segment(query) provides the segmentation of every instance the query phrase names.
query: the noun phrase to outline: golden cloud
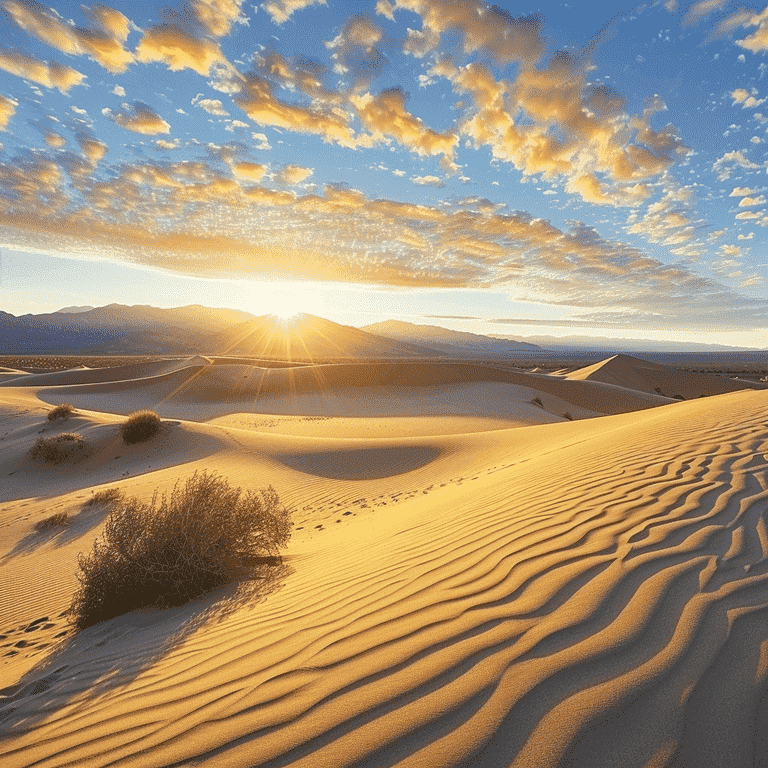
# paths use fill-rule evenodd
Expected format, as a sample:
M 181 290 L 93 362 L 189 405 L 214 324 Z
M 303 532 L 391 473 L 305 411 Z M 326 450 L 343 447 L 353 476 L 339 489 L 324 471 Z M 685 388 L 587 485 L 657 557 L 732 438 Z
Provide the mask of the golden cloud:
M 53 132 L 47 133 L 44 137 L 44 139 L 48 145 L 53 148 L 59 148 L 65 145 L 67 142 L 65 138 L 59 134 Z
M 81 131 L 77 133 L 76 138 L 78 144 L 87 160 L 94 165 L 98 163 L 106 154 L 108 149 L 106 144 L 97 139 L 91 135 Z
M 108 109 L 102 110 L 104 114 L 117 124 L 126 129 L 139 133 L 151 135 L 170 132 L 170 125 L 149 106 L 141 102 L 135 102 L 123 112 L 115 113 Z
M 458 92 L 472 97 L 472 108 L 459 124 L 460 133 L 469 136 L 476 147 L 488 146 L 495 158 L 511 163 L 526 175 L 541 175 L 545 178 L 566 177 L 568 190 L 591 202 L 616 205 L 638 205 L 650 195 L 650 190 L 636 181 L 660 174 L 691 151 L 681 142 L 674 126 L 669 125 L 657 131 L 650 127 L 649 118 L 665 106 L 659 99 L 651 100 L 641 114 L 630 117 L 625 111 L 625 97 L 607 86 L 592 86 L 588 81 L 589 62 L 560 51 L 544 68 L 522 68 L 514 81 L 498 80 L 488 68 L 476 62 L 459 68 L 445 58 L 432 67 L 429 75 L 447 77 Z
M 337 143 L 343 146 L 354 147 L 358 144 L 348 124 L 348 117 L 336 111 L 282 101 L 273 95 L 271 83 L 253 71 L 244 76 L 240 92 L 233 96 L 234 101 L 256 124 L 287 129 L 298 132 L 320 135 L 325 141 Z
M 190 4 L 192 12 L 197 20 L 209 34 L 215 37 L 220 37 L 229 34 L 233 24 L 244 21 L 241 11 L 242 0 L 193 0 Z
M 127 19 L 120 13 L 100 5 L 93 9 L 87 9 L 91 15 L 93 23 L 91 28 L 86 29 L 77 27 L 67 22 L 34 0 L 4 0 L 3 6 L 19 27 L 23 29 L 29 34 L 70 55 L 88 55 L 109 71 L 114 73 L 123 72 L 133 61 L 133 56 L 123 48 L 122 43 L 127 37 Z
M 146 30 L 136 49 L 136 59 L 142 63 L 162 62 L 172 71 L 190 69 L 204 76 L 209 75 L 211 68 L 218 64 L 226 65 L 227 63 L 218 44 L 202 36 L 196 36 L 172 24 L 165 24 Z
M 351 73 L 356 86 L 368 82 L 380 73 L 387 61 L 379 46 L 383 38 L 383 31 L 374 21 L 364 14 L 355 14 L 346 21 L 337 36 L 332 40 L 325 43 L 326 47 L 334 51 L 331 56 L 337 72 L 344 74 Z
M 232 172 L 237 178 L 249 181 L 259 182 L 267 171 L 267 166 L 262 164 L 250 162 L 231 162 L 231 168 Z
M 752 15 L 743 24 L 743 26 L 758 26 L 757 30 L 743 39 L 736 41 L 737 45 L 747 50 L 757 53 L 768 49 L 768 7 L 760 13 Z
M 18 102 L 0 95 L 0 130 L 6 130 L 11 119 L 15 112 Z
M 393 20 L 396 10 L 407 10 L 419 15 L 422 20 L 422 31 L 410 31 L 403 47 L 405 52 L 422 58 L 437 46 L 443 34 L 450 31 L 458 32 L 461 37 L 463 50 L 467 54 L 479 52 L 490 54 L 500 65 L 515 62 L 531 64 L 541 59 L 544 43 L 542 34 L 543 18 L 537 14 L 515 17 L 498 7 L 473 0 L 381 0 L 377 5 L 377 12 Z
M 70 89 L 79 84 L 85 79 L 85 75 L 69 67 L 54 61 L 45 62 L 27 54 L 6 49 L 0 49 L 0 68 L 21 78 L 29 80 L 49 88 L 56 88 L 64 94 L 68 94 Z
M 621 242 L 608 240 L 592 227 L 573 223 L 564 228 L 522 212 L 511 213 L 478 198 L 433 206 L 370 198 L 358 190 L 338 184 L 310 194 L 295 194 L 266 179 L 266 166 L 239 158 L 243 148 L 221 147 L 204 161 L 179 162 L 159 161 L 97 167 L 105 149 L 84 133 L 76 137 L 86 159 L 72 152 L 51 152 L 51 159 L 30 151 L 0 165 L 0 195 L 13 202 L 0 213 L 0 225 L 9 244 L 60 253 L 88 253 L 200 276 L 293 274 L 303 278 L 415 287 L 492 287 L 520 297 L 588 307 L 601 306 L 640 310 L 673 306 L 678 313 L 702 311 L 712 296 L 725 299 L 722 290 L 681 265 L 668 266 Z M 684 205 L 689 196 L 683 187 L 648 208 L 651 217 L 642 221 L 649 234 L 682 249 L 692 236 L 693 225 Z M 597 178 L 584 173 L 572 177 L 586 195 L 606 194 Z M 275 181 L 299 184 L 309 177 L 310 169 L 288 165 Z M 636 183 L 638 197 L 646 192 Z M 138 104 L 127 118 L 141 110 Z
M 369 131 L 376 141 L 385 141 L 390 137 L 420 155 L 442 155 L 448 165 L 452 165 L 456 146 L 458 142 L 458 135 L 452 132 L 439 133 L 424 125 L 423 121 L 406 110 L 405 106 L 406 96 L 401 88 L 393 88 L 383 91 L 375 96 L 369 93 L 352 96 L 351 100 L 364 127 Z
M 275 24 L 281 24 L 288 20 L 292 14 L 298 11 L 317 3 L 325 5 L 325 0 L 267 0 L 267 2 L 263 2 L 261 7 L 265 10 Z
M 279 182 L 288 185 L 296 185 L 301 183 L 311 176 L 314 172 L 313 169 L 300 166 L 293 164 L 288 164 L 280 172 L 278 176 Z

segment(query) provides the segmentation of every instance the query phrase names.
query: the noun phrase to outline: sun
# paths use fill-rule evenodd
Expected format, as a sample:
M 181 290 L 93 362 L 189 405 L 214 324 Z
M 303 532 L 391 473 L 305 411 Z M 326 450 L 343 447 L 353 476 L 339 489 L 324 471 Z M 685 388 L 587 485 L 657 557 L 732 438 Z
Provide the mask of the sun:
M 258 316 L 265 315 L 273 315 L 284 324 L 294 319 L 302 313 L 319 314 L 320 302 L 316 290 L 304 284 L 280 283 L 265 283 L 254 285 L 248 293 L 249 311 Z
M 288 308 L 284 308 L 282 309 L 277 309 L 271 313 L 269 313 L 273 315 L 277 318 L 284 323 L 289 321 L 293 319 L 299 315 L 301 311 Z

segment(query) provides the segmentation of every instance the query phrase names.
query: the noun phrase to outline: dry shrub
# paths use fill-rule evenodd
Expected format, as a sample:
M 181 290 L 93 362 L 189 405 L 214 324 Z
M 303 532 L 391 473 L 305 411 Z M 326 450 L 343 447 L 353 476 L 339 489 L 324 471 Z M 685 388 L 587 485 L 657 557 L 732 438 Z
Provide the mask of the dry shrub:
M 80 433 L 62 433 L 58 435 L 38 438 L 30 450 L 29 455 L 31 459 L 39 459 L 48 463 L 58 464 L 74 456 L 87 454 L 89 445 L 86 439 Z
M 48 421 L 53 421 L 59 419 L 65 419 L 76 411 L 70 403 L 62 403 L 50 410 L 47 416 Z
M 131 414 L 125 422 L 120 427 L 123 440 L 126 444 L 133 444 L 146 441 L 152 438 L 159 432 L 161 424 L 161 419 L 156 413 L 150 410 L 143 410 Z
M 182 489 L 176 485 L 170 495 L 154 496 L 149 504 L 134 498 L 123 499 L 112 510 L 106 522 L 103 539 L 95 541 L 92 552 L 78 557 L 80 585 L 70 609 L 70 620 L 78 630 L 144 606 L 167 607 L 185 603 L 231 581 L 252 575 L 254 567 L 268 563 L 280 563 L 279 550 L 290 538 L 290 512 L 280 502 L 273 488 L 243 494 L 242 489 L 232 487 L 221 477 L 203 472 L 188 479 Z
M 568 420 L 573 421 L 574 419 L 573 415 L 569 412 L 567 411 L 563 413 L 563 417 L 567 419 Z
M 67 512 L 60 512 L 39 521 L 34 526 L 35 531 L 43 531 L 58 527 L 66 527 L 69 523 Z
M 97 492 L 89 499 L 85 502 L 84 506 L 90 506 L 98 504 L 114 504 L 120 501 L 123 497 L 122 491 L 116 487 L 111 487 Z
M 531 400 L 531 404 L 535 404 L 542 408 L 544 407 L 543 403 L 540 397 L 536 396 Z

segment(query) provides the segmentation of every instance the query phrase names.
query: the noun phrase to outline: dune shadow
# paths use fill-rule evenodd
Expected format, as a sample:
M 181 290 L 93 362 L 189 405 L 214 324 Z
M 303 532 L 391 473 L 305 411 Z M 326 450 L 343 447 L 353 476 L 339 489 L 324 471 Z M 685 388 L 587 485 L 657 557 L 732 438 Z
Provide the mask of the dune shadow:
M 292 468 L 308 474 L 330 479 L 378 479 L 405 473 L 422 467 L 434 460 L 440 455 L 440 450 L 432 446 L 398 446 L 394 447 L 379 447 L 280 455 L 275 458 Z
M 206 627 L 219 623 L 242 608 L 260 603 L 281 588 L 293 569 L 281 562 L 277 565 L 260 564 L 254 567 L 249 578 L 224 586 L 185 605 L 166 609 L 151 608 L 136 610 L 76 633 L 72 630 L 36 665 L 15 684 L 0 690 L 0 739 L 25 736 L 47 718 L 54 718 L 76 698 L 79 711 L 116 689 L 125 687 L 160 660 L 184 644 L 192 635 Z

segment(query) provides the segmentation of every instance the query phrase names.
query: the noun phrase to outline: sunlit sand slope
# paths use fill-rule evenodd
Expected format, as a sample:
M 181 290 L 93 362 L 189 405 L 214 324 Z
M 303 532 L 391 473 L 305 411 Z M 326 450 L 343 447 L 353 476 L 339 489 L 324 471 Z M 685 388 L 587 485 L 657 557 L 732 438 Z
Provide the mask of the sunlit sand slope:
M 298 531 L 286 556 L 295 572 L 265 602 L 200 625 L 186 624 L 207 602 L 168 612 L 125 617 L 89 630 L 64 645 L 5 691 L 0 760 L 3 766 L 297 766 L 434 767 L 681 766 L 736 768 L 767 764 L 768 680 L 768 393 L 748 391 L 599 419 L 466 435 L 351 441 L 227 431 L 232 447 L 221 453 L 217 468 L 238 478 L 271 470 L 279 485 L 292 477 L 291 500 L 309 520 L 313 508 L 339 500 L 338 520 L 310 535 Z M 355 502 L 382 493 L 364 509 Z
M 682 397 L 686 399 L 738 391 L 746 389 L 765 389 L 766 385 L 757 382 L 745 381 L 701 372 L 680 370 L 669 366 L 619 354 L 595 364 L 578 370 L 566 375 L 568 380 L 587 380 L 612 384 L 643 392 L 661 394 L 670 397 Z

